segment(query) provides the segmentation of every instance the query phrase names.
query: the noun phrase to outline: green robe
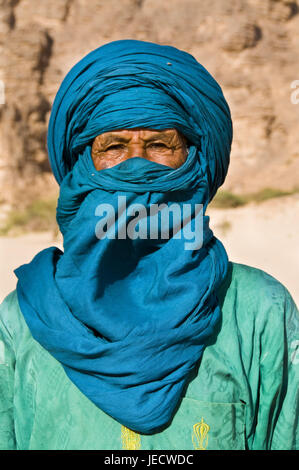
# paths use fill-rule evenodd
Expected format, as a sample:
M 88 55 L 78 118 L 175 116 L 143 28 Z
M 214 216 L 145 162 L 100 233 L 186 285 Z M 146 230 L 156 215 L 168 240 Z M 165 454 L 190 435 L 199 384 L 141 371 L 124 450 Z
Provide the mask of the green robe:
M 162 432 L 151 435 L 141 435 L 126 428 L 95 406 L 67 377 L 61 364 L 33 339 L 19 308 L 16 291 L 8 295 L 0 307 L 0 449 L 108 449 L 219 450 L 262 449 L 283 450 L 299 449 L 298 404 L 299 364 L 299 316 L 298 311 L 287 289 L 271 276 L 258 269 L 231 262 L 229 272 L 219 292 L 222 309 L 221 323 L 205 350 L 200 364 L 186 390 L 179 407 L 170 425 Z

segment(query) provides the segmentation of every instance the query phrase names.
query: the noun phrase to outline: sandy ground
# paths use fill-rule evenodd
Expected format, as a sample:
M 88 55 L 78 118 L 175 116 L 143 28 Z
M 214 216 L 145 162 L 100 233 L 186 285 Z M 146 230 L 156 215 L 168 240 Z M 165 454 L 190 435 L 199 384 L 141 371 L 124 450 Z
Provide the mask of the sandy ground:
M 288 288 L 298 306 L 299 303 L 299 195 L 273 199 L 257 205 L 253 204 L 233 209 L 209 209 L 210 225 L 217 237 L 221 239 L 228 253 L 230 260 L 262 269 L 276 278 Z M 16 279 L 13 270 L 20 265 L 30 261 L 36 253 L 42 249 L 53 245 L 61 247 L 61 240 L 53 238 L 52 233 L 32 233 L 16 237 L 0 237 L 0 302 L 12 290 L 16 287 Z
M 210 224 L 214 232 L 223 243 L 228 253 L 230 260 L 262 269 L 280 281 L 288 289 L 296 303 L 299 307 L 299 195 L 273 199 L 260 204 L 253 204 L 235 209 L 219 210 L 208 210 L 211 219 Z

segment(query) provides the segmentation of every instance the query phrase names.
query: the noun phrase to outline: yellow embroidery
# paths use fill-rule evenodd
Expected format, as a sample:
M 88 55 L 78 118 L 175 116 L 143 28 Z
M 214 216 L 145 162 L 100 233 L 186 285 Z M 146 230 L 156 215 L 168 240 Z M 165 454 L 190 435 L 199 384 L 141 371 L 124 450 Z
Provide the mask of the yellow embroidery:
M 122 448 L 128 450 L 139 450 L 141 447 L 141 439 L 139 434 L 122 425 L 121 428 Z
M 202 417 L 200 422 L 193 425 L 193 429 L 192 440 L 194 447 L 197 450 L 206 450 L 206 449 L 208 445 L 208 433 L 210 429 L 210 426 L 206 423 L 204 421 L 203 417 Z

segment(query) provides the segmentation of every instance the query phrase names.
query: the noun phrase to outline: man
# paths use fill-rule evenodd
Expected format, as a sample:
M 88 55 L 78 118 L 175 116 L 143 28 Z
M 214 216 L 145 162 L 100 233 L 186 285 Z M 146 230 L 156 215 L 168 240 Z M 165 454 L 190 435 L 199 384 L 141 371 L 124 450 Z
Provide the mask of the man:
M 1 447 L 7 449 L 236 449 L 298 449 L 298 357 L 299 325 L 297 308 L 284 286 L 263 271 L 228 261 L 224 246 L 213 236 L 205 210 L 227 174 L 232 136 L 232 127 L 229 109 L 219 85 L 193 57 L 172 47 L 130 40 L 110 43 L 88 54 L 66 76 L 54 101 L 48 132 L 48 149 L 53 172 L 60 186 L 57 217 L 64 243 L 63 252 L 54 247 L 41 251 L 29 264 L 17 268 L 18 288 L 6 298 L 1 307 Z

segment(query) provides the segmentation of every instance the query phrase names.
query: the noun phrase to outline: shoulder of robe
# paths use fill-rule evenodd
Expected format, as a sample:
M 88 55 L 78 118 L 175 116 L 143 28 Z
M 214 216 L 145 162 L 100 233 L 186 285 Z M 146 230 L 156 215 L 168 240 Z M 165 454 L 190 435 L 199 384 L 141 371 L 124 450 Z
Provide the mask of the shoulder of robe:
M 19 306 L 17 292 L 18 291 L 14 290 L 5 297 L 0 306 L 0 328 L 3 334 L 9 339 L 15 343 L 15 344 L 21 341 L 20 340 L 31 336 L 28 328 Z
M 261 332 L 268 324 L 268 329 L 274 332 L 276 326 L 280 332 L 280 328 L 285 324 L 298 324 L 299 313 L 293 299 L 285 286 L 271 275 L 260 269 L 239 263 L 230 262 L 229 265 L 228 273 L 218 292 L 220 303 L 223 313 L 223 321 L 228 323 L 237 322 L 241 329 L 254 328 L 258 327 Z M 14 342 L 18 342 L 25 339 L 29 339 L 31 335 L 24 318 L 20 309 L 16 290 L 13 290 L 3 301 L 0 305 L 0 328 L 4 334 Z
M 298 317 L 298 310 L 291 295 L 285 286 L 274 277 L 261 269 L 238 263 L 230 262 L 228 273 L 225 280 L 219 290 L 219 299 L 222 307 L 222 311 L 228 313 L 237 321 L 239 325 L 243 324 L 245 328 L 251 324 L 253 327 L 259 326 L 259 331 L 263 330 L 267 326 L 273 331 L 276 327 L 280 327 L 289 322 L 291 317 Z

